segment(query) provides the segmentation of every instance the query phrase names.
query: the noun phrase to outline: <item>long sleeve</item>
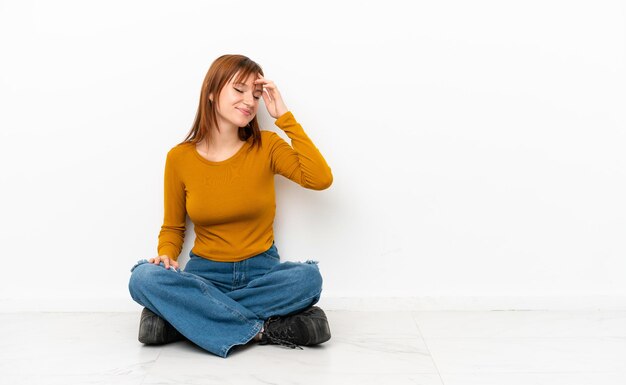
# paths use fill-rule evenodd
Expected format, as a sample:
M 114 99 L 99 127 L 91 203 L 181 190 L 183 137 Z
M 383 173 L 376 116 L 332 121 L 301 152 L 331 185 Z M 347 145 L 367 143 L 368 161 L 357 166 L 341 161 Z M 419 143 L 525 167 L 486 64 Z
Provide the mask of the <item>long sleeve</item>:
M 270 150 L 272 171 L 276 174 L 280 174 L 306 188 L 316 190 L 322 190 L 330 187 L 333 181 L 333 176 L 331 170 L 323 156 L 304 131 L 302 127 L 295 119 L 292 113 L 289 110 L 275 121 L 275 125 L 285 131 L 287 135 L 291 140 L 292 146 L 286 143 L 281 137 L 276 134 L 272 135 L 271 146 Z
M 168 152 L 165 166 L 164 181 L 164 219 L 158 239 L 158 255 L 166 255 L 173 260 L 177 260 L 182 248 L 184 242 L 186 214 L 186 202 L 185 187 L 183 183 L 180 179 L 180 175 L 176 171 L 176 159 L 174 149 Z

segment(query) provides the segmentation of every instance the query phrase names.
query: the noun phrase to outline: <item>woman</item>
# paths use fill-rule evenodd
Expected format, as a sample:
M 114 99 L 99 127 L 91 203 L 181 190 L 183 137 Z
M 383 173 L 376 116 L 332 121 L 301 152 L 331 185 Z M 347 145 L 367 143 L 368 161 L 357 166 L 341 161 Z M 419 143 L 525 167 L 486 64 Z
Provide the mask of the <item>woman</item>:
M 164 221 L 159 235 L 158 256 L 138 262 L 131 270 L 129 288 L 132 298 L 144 307 L 140 320 L 139 341 L 146 344 L 161 344 L 186 338 L 209 352 L 225 358 L 234 346 L 255 342 L 296 347 L 319 344 L 330 339 L 330 331 L 325 313 L 317 305 L 322 288 L 322 279 L 316 262 L 281 262 L 273 235 L 275 208 L 274 174 L 280 174 L 308 189 L 323 190 L 332 184 L 332 173 L 325 160 L 286 106 L 275 84 L 266 78 L 258 64 L 243 55 L 224 55 L 214 61 L 203 82 L 199 105 L 194 124 L 186 139 L 168 152 L 165 165 L 164 190 Z M 270 115 L 291 140 L 293 148 L 274 132 L 260 130 L 256 117 L 261 96 Z M 184 241 L 186 214 L 194 224 L 196 237 L 185 270 L 180 270 L 177 260 Z

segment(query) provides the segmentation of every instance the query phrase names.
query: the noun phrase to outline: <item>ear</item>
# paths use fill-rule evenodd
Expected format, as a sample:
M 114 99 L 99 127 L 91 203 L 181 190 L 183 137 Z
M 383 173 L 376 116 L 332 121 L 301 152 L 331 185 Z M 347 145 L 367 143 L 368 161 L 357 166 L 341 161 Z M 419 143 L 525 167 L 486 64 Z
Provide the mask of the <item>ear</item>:
M 211 102 L 213 102 L 213 93 L 210 93 L 208 97 Z

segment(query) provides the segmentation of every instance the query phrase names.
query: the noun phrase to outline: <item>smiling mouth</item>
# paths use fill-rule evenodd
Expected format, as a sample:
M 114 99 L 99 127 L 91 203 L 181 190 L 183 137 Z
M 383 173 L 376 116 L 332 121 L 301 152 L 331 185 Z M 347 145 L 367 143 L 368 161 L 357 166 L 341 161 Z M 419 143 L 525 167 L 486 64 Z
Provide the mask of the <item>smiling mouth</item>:
M 250 116 L 251 115 L 251 111 L 244 110 L 239 108 L 237 108 L 241 113 L 247 116 Z

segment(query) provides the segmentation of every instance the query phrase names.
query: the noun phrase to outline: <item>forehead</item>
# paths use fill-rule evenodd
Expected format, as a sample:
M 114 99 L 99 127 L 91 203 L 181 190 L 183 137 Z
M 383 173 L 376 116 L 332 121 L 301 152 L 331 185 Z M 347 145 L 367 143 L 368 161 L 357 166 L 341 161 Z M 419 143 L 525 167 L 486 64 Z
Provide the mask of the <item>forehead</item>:
M 230 82 L 230 83 L 237 84 L 241 84 L 250 86 L 254 86 L 254 82 L 257 78 L 257 73 L 253 73 L 249 74 L 247 78 L 243 79 L 240 79 L 241 75 L 238 71 L 232 78 Z M 257 85 L 256 84 L 257 88 L 261 88 L 261 85 Z

